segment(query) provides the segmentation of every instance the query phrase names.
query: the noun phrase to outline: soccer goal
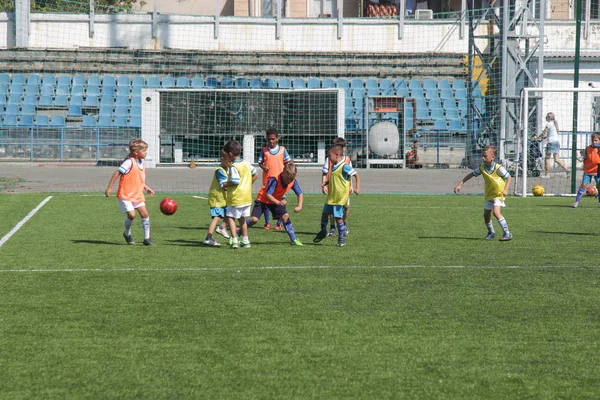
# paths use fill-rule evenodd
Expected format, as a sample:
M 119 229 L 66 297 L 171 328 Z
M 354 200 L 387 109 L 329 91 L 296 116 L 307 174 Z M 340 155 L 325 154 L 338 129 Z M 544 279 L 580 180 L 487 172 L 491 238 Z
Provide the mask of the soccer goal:
M 325 150 L 336 136 L 344 137 L 344 91 L 340 89 L 202 89 L 143 89 L 142 94 L 142 138 L 150 144 L 146 163 L 150 167 L 176 165 L 188 165 L 193 161 L 196 165 L 220 163 L 220 148 L 229 140 L 238 140 L 243 146 L 243 159 L 255 163 L 262 148 L 266 145 L 265 136 L 266 130 L 273 127 L 280 131 L 280 144 L 285 146 L 296 163 L 311 165 L 322 165 L 326 157 Z
M 582 152 L 590 143 L 590 134 L 600 130 L 600 89 L 588 88 L 525 88 L 522 92 L 521 99 L 519 132 L 516 136 L 516 152 L 514 160 L 508 162 L 508 169 L 515 178 L 515 194 L 526 197 L 537 183 L 544 186 L 546 195 L 573 195 L 580 184 L 583 171 L 583 164 L 580 159 Z M 553 155 L 546 161 L 546 150 L 547 140 L 540 141 L 533 138 L 542 132 L 547 124 L 546 117 L 547 113 L 553 113 L 558 127 L 559 145 L 557 162 Z

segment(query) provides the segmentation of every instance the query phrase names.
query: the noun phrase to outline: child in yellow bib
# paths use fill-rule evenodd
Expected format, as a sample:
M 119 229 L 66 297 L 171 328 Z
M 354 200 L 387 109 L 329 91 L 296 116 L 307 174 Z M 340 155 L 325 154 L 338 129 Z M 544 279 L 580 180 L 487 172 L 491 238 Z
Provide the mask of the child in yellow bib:
M 474 177 L 482 176 L 485 182 L 484 221 L 489 232 L 484 238 L 489 240 L 495 238 L 495 233 L 491 219 L 492 211 L 503 231 L 503 235 L 500 241 L 510 241 L 513 237 L 509 230 L 507 223 L 501 212 L 501 208 L 505 206 L 504 200 L 511 182 L 511 175 L 502 165 L 495 162 L 496 150 L 496 146 L 485 146 L 482 155 L 483 163 L 476 169 L 462 179 L 455 188 L 453 192 L 458 193 L 464 183 Z

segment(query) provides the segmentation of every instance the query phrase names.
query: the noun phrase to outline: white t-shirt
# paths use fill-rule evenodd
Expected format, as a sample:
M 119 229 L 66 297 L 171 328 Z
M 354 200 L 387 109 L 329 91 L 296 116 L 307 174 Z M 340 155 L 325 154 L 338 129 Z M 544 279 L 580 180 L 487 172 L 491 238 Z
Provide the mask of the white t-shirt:
M 555 121 L 549 121 L 547 124 L 546 129 L 547 127 L 547 133 L 546 131 L 548 143 L 557 142 L 559 141 L 559 135 L 556 126 Z

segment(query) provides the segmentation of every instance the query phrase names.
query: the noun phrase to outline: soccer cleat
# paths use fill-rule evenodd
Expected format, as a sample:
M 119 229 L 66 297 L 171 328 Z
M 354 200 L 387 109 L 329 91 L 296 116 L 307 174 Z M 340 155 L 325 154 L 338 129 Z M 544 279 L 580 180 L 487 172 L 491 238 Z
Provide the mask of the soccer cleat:
M 336 230 L 335 228 L 331 228 L 327 236 L 336 236 Z
M 328 236 L 327 231 L 323 230 L 325 231 L 320 231 L 313 240 L 314 243 L 317 243 L 321 241 L 326 237 Z
M 303 246 L 303 245 L 300 241 L 299 239 L 296 239 L 291 241 L 290 240 L 290 244 L 296 246 Z
M 346 226 L 344 230 L 344 236 L 348 236 L 349 234 L 349 230 Z
M 128 245 L 132 245 L 136 243 L 135 242 L 133 236 L 131 234 L 127 235 L 126 233 L 123 233 L 123 237 L 125 238 L 126 242 Z
M 144 239 L 143 244 L 143 245 L 148 246 L 154 246 L 154 244 L 151 240 L 150 238 L 146 238 L 148 239 Z
M 512 234 L 508 233 L 504 233 L 504 235 L 498 240 L 503 241 L 508 241 L 512 240 L 513 237 Z
M 281 231 L 283 228 L 281 224 L 276 224 L 275 228 L 273 228 L 277 231 Z
M 578 206 L 578 202 L 577 201 L 575 202 L 570 206 L 573 208 L 577 208 Z
M 249 248 L 251 247 L 251 243 L 248 241 L 241 241 L 240 243 L 240 247 L 243 248 Z
M 268 230 L 270 230 L 271 226 L 271 224 L 270 223 L 266 223 L 265 225 L 264 223 L 263 229 Z
M 213 239 L 214 238 L 206 238 L 203 243 L 208 246 L 215 247 L 220 246 L 221 244 Z
M 338 247 L 342 247 L 346 245 L 345 239 L 343 235 L 340 235 L 338 239 Z
M 230 244 L 230 248 L 233 249 L 238 249 L 238 247 L 239 247 L 237 242 L 233 242 Z
M 216 233 L 221 235 L 222 236 L 226 239 L 229 239 L 230 237 L 230 236 L 227 231 L 227 229 L 221 226 L 217 226 L 215 230 Z
M 487 234 L 484 239 L 489 240 L 493 239 L 495 237 L 495 233 L 493 232 L 491 232 Z

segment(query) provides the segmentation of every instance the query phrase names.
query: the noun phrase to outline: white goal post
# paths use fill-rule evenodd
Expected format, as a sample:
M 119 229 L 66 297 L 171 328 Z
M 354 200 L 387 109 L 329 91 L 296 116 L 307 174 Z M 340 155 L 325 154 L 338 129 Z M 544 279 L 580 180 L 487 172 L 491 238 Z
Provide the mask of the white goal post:
M 284 145 L 294 160 L 305 165 L 323 165 L 326 147 L 336 137 L 345 137 L 345 90 L 335 88 L 323 89 L 150 89 L 144 88 L 141 92 L 142 113 L 141 136 L 149 145 L 146 163 L 149 168 L 171 165 L 186 165 L 192 161 L 198 165 L 214 165 L 220 162 L 219 151 L 225 142 L 232 139 L 242 142 L 244 159 L 255 164 L 258 153 L 266 143 L 264 138 L 266 130 L 273 127 L 281 131 L 280 144 Z
M 524 197 L 531 193 L 532 187 L 536 184 L 542 184 L 545 188 L 546 194 L 557 195 L 571 195 L 580 182 L 577 172 L 582 167 L 572 163 L 573 155 L 579 156 L 581 151 L 589 144 L 590 134 L 600 129 L 600 89 L 594 88 L 524 88 L 521 93 L 521 106 L 519 112 L 520 121 L 517 137 L 517 155 L 511 172 L 515 177 L 515 194 Z M 537 144 L 531 140 L 532 136 L 541 133 L 545 126 L 545 117 L 549 111 L 554 113 L 559 127 L 560 148 L 559 159 L 569 169 L 567 174 L 551 157 L 548 177 L 544 177 L 545 173 L 545 142 Z M 536 146 L 539 146 L 539 153 L 535 152 Z

